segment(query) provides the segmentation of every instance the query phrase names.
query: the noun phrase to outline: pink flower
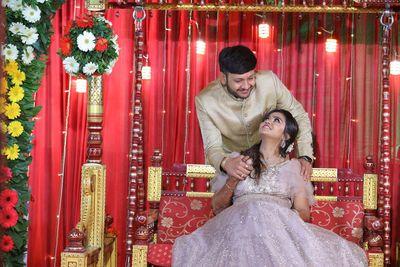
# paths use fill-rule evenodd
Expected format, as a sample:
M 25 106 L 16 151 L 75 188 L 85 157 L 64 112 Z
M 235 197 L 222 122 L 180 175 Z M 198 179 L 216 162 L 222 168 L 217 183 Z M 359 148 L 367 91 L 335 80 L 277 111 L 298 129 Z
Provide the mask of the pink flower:
M 0 194 L 0 205 L 3 209 L 6 208 L 11 207 L 15 207 L 18 202 L 18 193 L 14 190 L 4 189 Z
M 4 228 L 9 228 L 15 226 L 18 220 L 18 215 L 14 208 L 9 207 L 7 208 L 3 208 L 0 212 L 0 225 Z
M 14 247 L 14 243 L 12 237 L 7 235 L 3 235 L 1 239 L 0 240 L 0 248 L 2 251 L 7 252 L 11 251 Z
M 12 177 L 12 172 L 10 168 L 9 167 L 1 166 L 0 177 L 0 183 L 9 181 Z

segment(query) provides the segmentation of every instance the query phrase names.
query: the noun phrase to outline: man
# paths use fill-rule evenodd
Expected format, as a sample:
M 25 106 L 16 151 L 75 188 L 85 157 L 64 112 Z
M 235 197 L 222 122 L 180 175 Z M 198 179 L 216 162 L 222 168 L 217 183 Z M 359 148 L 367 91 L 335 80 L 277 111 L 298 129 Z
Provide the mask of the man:
M 239 152 L 248 148 L 260 141 L 258 129 L 264 113 L 276 108 L 285 109 L 291 112 L 299 125 L 299 132 L 297 140 L 299 159 L 302 167 L 301 174 L 305 179 L 309 179 L 312 171 L 313 155 L 311 127 L 309 118 L 303 107 L 293 96 L 273 72 L 269 71 L 255 71 L 257 60 L 252 51 L 247 47 L 238 45 L 224 48 L 219 54 L 219 62 L 221 74 L 219 79 L 212 82 L 196 96 L 196 109 L 202 135 L 207 161 L 217 169 L 221 170 L 238 179 L 245 179 L 253 169 L 244 162 L 248 159 L 244 156 L 230 157 L 230 153 L 235 151 Z

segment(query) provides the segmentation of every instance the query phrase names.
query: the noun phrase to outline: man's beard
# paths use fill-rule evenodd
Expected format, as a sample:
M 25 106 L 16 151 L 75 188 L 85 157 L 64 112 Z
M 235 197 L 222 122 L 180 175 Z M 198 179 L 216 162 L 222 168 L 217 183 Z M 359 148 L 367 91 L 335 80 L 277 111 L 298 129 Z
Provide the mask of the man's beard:
M 237 92 L 231 88 L 228 84 L 227 82 L 224 86 L 226 86 L 228 92 L 232 95 L 237 98 L 244 99 L 248 98 L 249 97 L 251 92 L 254 88 L 254 86 L 252 86 L 249 88 L 249 92 L 248 96 L 244 97 L 241 96 L 237 94 Z

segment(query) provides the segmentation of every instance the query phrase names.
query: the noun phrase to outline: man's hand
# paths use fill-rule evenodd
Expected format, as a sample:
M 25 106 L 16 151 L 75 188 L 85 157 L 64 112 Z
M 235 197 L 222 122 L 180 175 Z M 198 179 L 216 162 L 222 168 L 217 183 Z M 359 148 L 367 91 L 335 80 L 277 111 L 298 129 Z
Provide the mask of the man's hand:
M 311 177 L 312 171 L 312 164 L 308 161 L 305 159 L 299 158 L 301 159 L 298 159 L 301 165 L 301 169 L 300 173 L 303 177 L 303 179 L 309 181 Z
M 247 176 L 249 176 L 253 168 L 251 164 L 250 165 L 251 161 L 249 156 L 245 156 L 241 155 L 233 158 L 226 158 L 223 168 L 228 175 L 235 178 L 236 179 L 240 180 L 244 180 Z

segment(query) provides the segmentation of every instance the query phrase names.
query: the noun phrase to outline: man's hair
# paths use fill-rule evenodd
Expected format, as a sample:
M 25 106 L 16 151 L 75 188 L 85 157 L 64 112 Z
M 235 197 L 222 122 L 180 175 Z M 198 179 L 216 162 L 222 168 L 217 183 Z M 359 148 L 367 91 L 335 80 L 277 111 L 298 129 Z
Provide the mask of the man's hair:
M 251 50 L 247 47 L 240 45 L 236 45 L 238 46 L 227 47 L 221 50 L 219 55 L 219 59 L 220 71 L 226 74 L 227 72 L 235 74 L 243 74 L 255 69 L 257 63 L 257 59 Z

